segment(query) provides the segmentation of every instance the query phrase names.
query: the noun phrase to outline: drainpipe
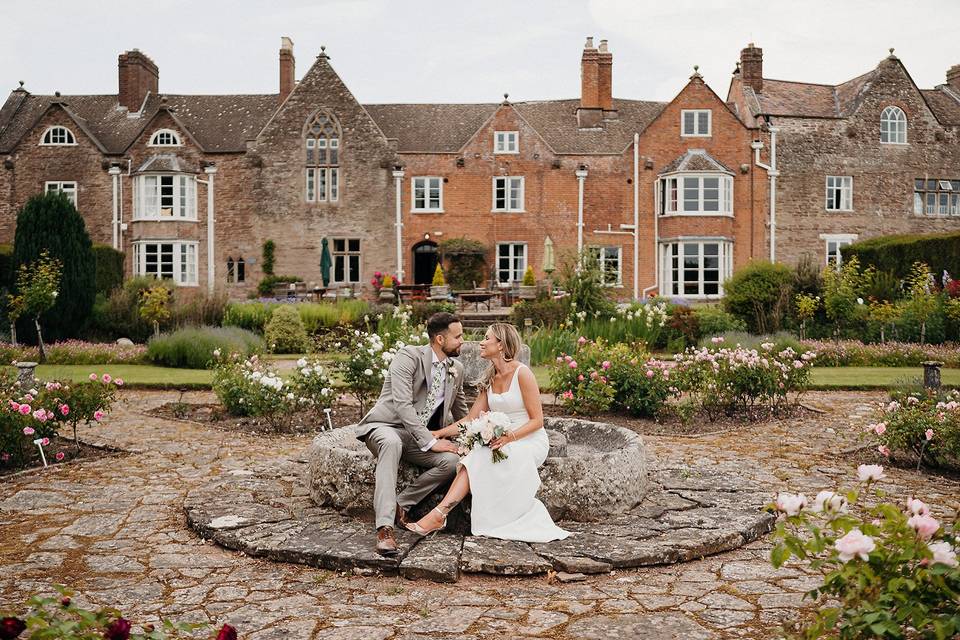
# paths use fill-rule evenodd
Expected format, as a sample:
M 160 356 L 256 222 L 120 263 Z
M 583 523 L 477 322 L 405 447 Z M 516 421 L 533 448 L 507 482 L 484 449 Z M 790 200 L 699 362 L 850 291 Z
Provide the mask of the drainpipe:
M 584 224 L 583 220 L 584 198 L 584 184 L 588 173 L 586 165 L 581 164 L 575 172 L 578 182 L 578 211 L 577 234 L 577 244 L 578 262 L 583 252 L 583 230 Z
M 392 173 L 395 183 L 395 218 L 396 250 L 397 276 L 400 282 L 404 282 L 402 229 L 403 228 L 402 217 L 402 180 L 405 174 L 403 170 L 398 166 Z
M 112 179 L 112 246 L 114 250 L 119 250 L 119 182 L 121 171 L 120 166 L 114 165 L 110 167 L 108 172 Z
M 208 292 L 213 294 L 215 285 L 215 222 L 214 195 L 214 176 L 217 171 L 217 167 L 211 164 L 205 167 L 204 170 L 208 177 L 207 181 L 196 179 L 196 183 L 207 185 L 207 282 Z
M 634 137 L 633 172 L 633 298 L 635 302 L 639 297 L 639 198 L 639 167 L 639 134 L 635 132 Z
M 770 165 L 767 165 L 760 162 L 760 151 L 763 147 L 762 141 L 755 141 L 750 144 L 755 153 L 755 165 L 767 171 L 770 182 L 770 203 L 769 207 L 770 213 L 770 262 L 776 262 L 776 180 L 779 175 L 777 168 L 776 145 L 776 137 L 779 129 L 775 127 L 768 127 L 771 136 Z

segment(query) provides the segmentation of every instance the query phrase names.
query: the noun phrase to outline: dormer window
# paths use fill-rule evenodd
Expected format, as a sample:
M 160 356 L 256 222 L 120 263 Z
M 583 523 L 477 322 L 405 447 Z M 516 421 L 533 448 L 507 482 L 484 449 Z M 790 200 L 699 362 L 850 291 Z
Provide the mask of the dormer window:
M 708 109 L 698 109 L 696 110 L 681 110 L 681 119 L 682 131 L 681 135 L 684 137 L 707 137 L 711 136 L 712 122 L 712 112 Z
M 494 135 L 494 153 L 499 154 L 515 154 L 519 152 L 518 143 L 519 131 L 496 131 Z
M 905 114 L 899 107 L 893 106 L 888 106 L 882 111 L 880 121 L 880 142 L 884 144 L 907 144 L 907 120 Z
M 166 147 L 177 146 L 181 146 L 180 136 L 175 131 L 168 129 L 162 129 L 155 132 L 151 138 L 148 146 L 161 146 Z
M 68 128 L 61 126 L 50 126 L 44 133 L 41 140 L 41 145 L 50 146 L 65 146 L 76 145 L 76 140 L 74 134 Z

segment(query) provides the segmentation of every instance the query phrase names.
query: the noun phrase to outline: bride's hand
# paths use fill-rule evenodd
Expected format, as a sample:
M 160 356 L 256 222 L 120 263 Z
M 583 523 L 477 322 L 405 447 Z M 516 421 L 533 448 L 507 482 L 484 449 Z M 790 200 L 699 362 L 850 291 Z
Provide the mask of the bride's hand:
M 516 440 L 515 436 L 511 431 L 505 434 L 494 440 L 490 443 L 490 448 L 493 450 L 498 450 L 503 447 L 507 444 Z

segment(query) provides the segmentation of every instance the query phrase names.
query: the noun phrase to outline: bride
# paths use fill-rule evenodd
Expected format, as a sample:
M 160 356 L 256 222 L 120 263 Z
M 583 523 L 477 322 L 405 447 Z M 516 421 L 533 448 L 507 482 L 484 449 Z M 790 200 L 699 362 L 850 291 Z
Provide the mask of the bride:
M 484 340 L 480 342 L 480 356 L 491 363 L 480 384 L 482 391 L 466 417 L 435 434 L 439 437 L 457 437 L 460 422 L 468 422 L 488 411 L 499 411 L 510 417 L 511 425 L 507 433 L 492 442 L 490 447 L 474 448 L 459 462 L 457 474 L 443 500 L 417 523 L 406 526 L 422 536 L 444 528 L 447 515 L 467 494 L 472 493 L 471 524 L 472 534 L 528 542 L 547 542 L 566 538 L 570 534 L 554 524 L 544 504 L 535 497 L 541 484 L 538 469 L 546 459 L 549 448 L 548 438 L 543 426 L 543 414 L 539 390 L 533 371 L 515 360 L 521 345 L 520 335 L 512 324 L 494 323 L 488 328 Z M 494 464 L 491 449 L 503 451 L 507 458 Z

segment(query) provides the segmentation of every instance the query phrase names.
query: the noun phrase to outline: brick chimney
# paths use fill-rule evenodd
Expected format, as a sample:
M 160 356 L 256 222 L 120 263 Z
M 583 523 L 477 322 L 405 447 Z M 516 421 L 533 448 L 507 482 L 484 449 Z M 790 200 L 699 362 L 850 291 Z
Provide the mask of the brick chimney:
M 296 85 L 295 76 L 295 60 L 293 50 L 293 41 L 288 37 L 282 37 L 281 42 L 281 47 L 279 51 L 279 91 L 278 102 L 282 103 L 292 91 Z
M 584 46 L 581 61 L 581 109 L 600 109 L 599 94 L 599 52 L 594 46 L 592 37 L 588 37 Z
M 612 92 L 612 55 L 608 50 L 607 40 L 600 40 L 598 55 L 598 101 L 600 108 L 606 111 L 613 111 Z
M 119 55 L 118 62 L 118 103 L 132 112 L 139 112 L 148 93 L 158 94 L 158 68 L 152 60 L 136 48 Z
M 946 76 L 947 84 L 954 90 L 960 92 L 960 64 L 951 66 L 947 71 Z
M 742 50 L 740 59 L 741 65 L 741 78 L 744 86 L 749 86 L 753 88 L 755 92 L 761 93 L 763 89 L 762 64 L 762 49 L 754 45 L 754 43 L 749 43 L 747 47 Z

